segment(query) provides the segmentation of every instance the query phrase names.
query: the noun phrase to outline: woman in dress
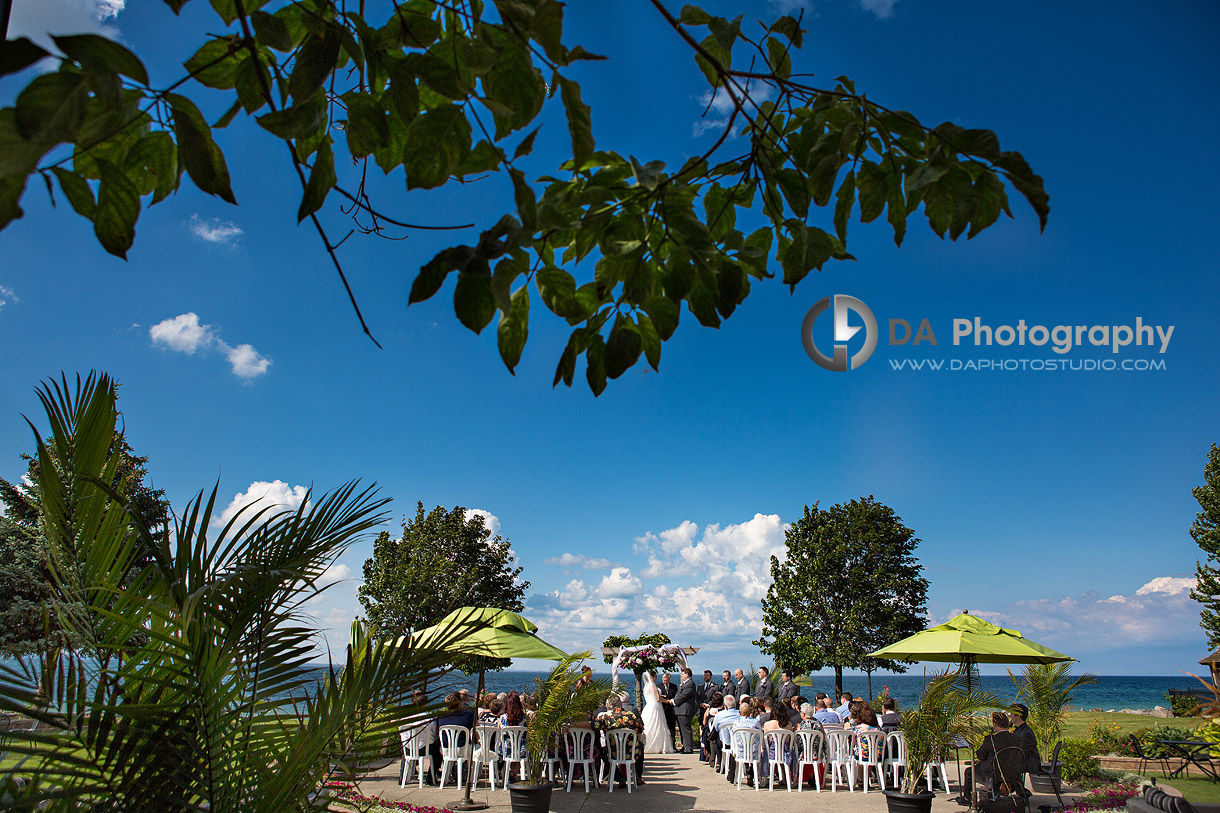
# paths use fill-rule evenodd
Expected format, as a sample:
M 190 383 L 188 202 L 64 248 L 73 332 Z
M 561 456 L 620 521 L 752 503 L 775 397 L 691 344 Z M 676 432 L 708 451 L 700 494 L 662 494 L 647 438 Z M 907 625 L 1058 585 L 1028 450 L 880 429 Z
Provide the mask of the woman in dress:
M 664 704 L 672 702 L 662 697 L 655 681 L 655 673 L 646 672 L 643 679 L 644 708 L 641 716 L 645 727 L 644 737 L 646 753 L 663 754 L 674 753 L 672 730 L 668 730 Z

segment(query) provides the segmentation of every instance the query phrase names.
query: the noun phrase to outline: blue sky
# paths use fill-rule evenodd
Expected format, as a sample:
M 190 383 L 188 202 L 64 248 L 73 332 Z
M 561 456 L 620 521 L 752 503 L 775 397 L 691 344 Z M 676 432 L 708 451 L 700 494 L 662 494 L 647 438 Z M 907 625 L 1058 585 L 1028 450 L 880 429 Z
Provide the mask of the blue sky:
M 103 254 L 85 220 L 31 192 L 24 217 L 0 234 L 0 333 L 7 369 L 0 387 L 0 475 L 17 478 L 32 440 L 21 416 L 38 414 L 34 385 L 61 371 L 105 370 L 118 378 L 129 438 L 177 506 L 218 479 L 225 503 L 266 492 L 291 503 L 310 485 L 325 490 L 359 476 L 395 499 L 390 529 L 418 502 L 482 509 L 512 544 L 532 584 L 528 611 L 551 641 L 572 648 L 597 647 L 608 634 L 658 630 L 702 648 L 713 669 L 752 661 L 770 554 L 783 552 L 783 527 L 816 500 L 826 505 L 870 494 L 893 508 L 920 538 L 934 622 L 966 607 L 1073 655 L 1099 674 L 1177 674 L 1206 654 L 1196 606 L 1188 597 L 1198 551 L 1188 534 L 1208 445 L 1219 440 L 1215 255 L 1217 153 L 1206 145 L 1216 127 L 1217 9 L 1197 4 L 759 1 L 707 3 L 709 11 L 748 20 L 804 8 L 808 42 L 795 64 L 825 86 L 845 73 L 876 102 L 913 111 L 925 122 L 991 128 L 1044 177 L 1053 207 L 1046 233 L 1014 192 L 1014 214 L 970 242 L 941 242 L 917 214 L 900 250 L 884 222 L 850 227 L 851 263 L 831 264 L 790 293 L 776 281 L 760 285 L 719 331 L 701 328 L 687 312 L 656 373 L 636 367 L 595 400 L 583 386 L 551 391 L 550 380 L 566 336 L 563 324 L 536 304 L 529 345 L 514 378 L 499 361 L 492 328 L 476 337 L 454 319 L 448 293 L 406 309 L 413 272 L 437 250 L 474 234 L 413 233 L 403 242 L 351 239 L 342 256 L 380 351 L 362 335 L 315 234 L 296 226 L 292 170 L 262 131 L 241 121 L 218 135 L 234 176 L 237 208 L 184 188 L 143 215 L 127 264 Z M 689 53 L 644 0 L 568 4 L 567 38 L 611 59 L 578 67 L 600 148 L 676 164 L 710 145 L 719 130 L 699 124 L 707 88 Z M 1080 347 L 1069 358 L 1164 361 L 1164 369 L 1137 371 L 894 370 L 901 360 L 1059 359 L 1048 347 L 952 346 L 952 319 L 977 317 L 990 325 L 1174 325 L 1167 349 Z M 214 19 L 203 0 L 190 3 L 178 20 L 159 2 L 17 0 L 12 33 L 102 30 L 145 54 L 155 82 L 170 83 Z M 842 374 L 819 369 L 803 351 L 799 326 L 811 304 L 834 293 L 860 297 L 880 321 L 929 319 L 939 345 L 879 348 L 865 366 Z M 512 204 L 500 177 L 459 189 L 403 194 L 400 176 L 378 184 L 383 207 L 418 222 L 493 224 Z M 371 546 L 360 544 L 332 572 L 340 583 L 315 609 L 331 645 L 344 644 L 361 564 Z M 568 146 L 557 99 L 548 105 L 530 171 L 546 173 Z M 346 220 L 332 199 L 323 219 L 340 234 Z M 21 80 L 0 81 L 0 100 L 9 105 Z M 213 97 L 209 116 L 228 106 Z

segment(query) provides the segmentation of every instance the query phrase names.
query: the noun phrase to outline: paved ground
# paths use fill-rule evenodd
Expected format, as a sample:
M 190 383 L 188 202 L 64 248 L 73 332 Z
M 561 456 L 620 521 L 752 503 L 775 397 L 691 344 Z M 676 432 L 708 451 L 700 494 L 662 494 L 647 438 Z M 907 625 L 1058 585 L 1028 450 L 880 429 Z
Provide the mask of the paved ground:
M 555 813 L 618 811 L 625 813 L 666 813 L 689 810 L 742 813 L 785 813 L 815 809 L 836 813 L 886 813 L 885 797 L 875 788 L 865 795 L 859 788 L 852 794 L 841 787 L 838 792 L 822 791 L 787 792 L 777 783 L 775 792 L 758 791 L 744 787 L 740 792 L 692 755 L 648 755 L 644 783 L 630 794 L 618 787 L 610 794 L 604 786 L 586 793 L 574 783 L 571 794 L 560 788 L 553 791 L 551 809 Z M 395 767 L 390 767 L 362 781 L 359 788 L 365 795 L 441 808 L 447 807 L 461 798 L 461 791 L 449 785 L 444 789 L 411 787 L 406 789 L 399 788 Z M 493 813 L 504 813 L 510 809 L 507 790 L 500 789 L 491 792 L 485 783 L 472 791 L 472 798 L 486 802 Z M 964 813 L 966 808 L 958 806 L 943 791 L 935 799 L 932 813 Z M 1055 804 L 1055 798 L 1036 796 L 1032 799 L 1034 812 L 1042 804 Z M 955 765 L 949 764 L 952 793 L 957 793 Z

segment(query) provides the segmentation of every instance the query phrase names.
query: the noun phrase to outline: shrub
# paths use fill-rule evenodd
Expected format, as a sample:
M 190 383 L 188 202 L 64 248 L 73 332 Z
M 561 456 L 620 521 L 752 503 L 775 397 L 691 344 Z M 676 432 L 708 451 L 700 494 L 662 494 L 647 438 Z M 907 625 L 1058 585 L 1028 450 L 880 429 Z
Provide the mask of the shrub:
M 1186 694 L 1172 694 L 1166 692 L 1162 695 L 1169 701 L 1174 717 L 1189 717 L 1198 716 L 1200 707 L 1202 700 L 1192 695 Z
M 1157 725 L 1151 728 L 1141 730 L 1137 733 L 1143 750 L 1146 756 L 1154 758 L 1176 756 L 1158 742 L 1164 740 L 1186 740 L 1195 739 L 1196 731 L 1189 729 L 1185 729 L 1164 725 Z
M 1075 782 L 1089 779 L 1095 776 L 1099 767 L 1096 757 L 1098 753 L 1097 748 L 1091 739 L 1068 737 L 1063 739 L 1063 744 L 1059 757 L 1063 764 L 1062 777 L 1069 782 Z
M 1095 745 L 1099 754 L 1120 753 L 1124 745 L 1129 748 L 1129 741 L 1118 724 L 1098 721 L 1093 723 L 1088 737 Z

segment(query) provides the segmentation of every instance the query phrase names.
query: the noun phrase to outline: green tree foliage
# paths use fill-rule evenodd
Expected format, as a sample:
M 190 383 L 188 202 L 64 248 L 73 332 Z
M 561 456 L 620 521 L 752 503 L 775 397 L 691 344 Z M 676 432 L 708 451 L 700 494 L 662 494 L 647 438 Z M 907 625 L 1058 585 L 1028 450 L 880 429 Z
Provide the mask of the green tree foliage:
M 927 583 L 914 553 L 919 541 L 892 510 L 870 496 L 823 510 L 815 503 L 786 531 L 786 559 L 771 558 L 772 584 L 763 600 L 763 630 L 755 645 L 794 672 L 813 672 L 830 665 L 835 670 L 835 693 L 841 693 L 843 669 L 879 668 L 902 673 L 907 668 L 899 662 L 866 658 L 867 653 L 925 628 Z
M 373 555 L 363 565 L 364 584 L 359 588 L 359 597 L 370 623 L 382 639 L 391 639 L 433 625 L 454 609 L 464 606 L 491 607 L 520 612 L 529 582 L 519 579 L 523 569 L 517 566 L 509 542 L 486 528 L 482 515 L 469 513 L 459 505 L 448 511 L 439 505 L 426 514 L 421 501 L 413 518 L 402 522 L 402 537 L 395 539 L 383 530 L 374 542 Z M 458 664 L 465 671 L 478 671 L 478 660 L 484 660 L 487 669 L 502 669 L 512 662 L 504 659 L 465 659 Z
M 791 70 L 806 31 L 789 15 L 752 29 L 689 5 L 676 18 L 661 0 L 651 0 L 660 24 L 670 26 L 712 88 L 734 106 L 722 138 L 676 168 L 595 146 L 591 111 L 570 71 L 576 63 L 602 58 L 565 40 L 560 0 L 409 0 L 386 5 L 297 0 L 268 14 L 265 0 L 212 0 L 214 32 L 185 64 L 186 74 L 168 86 L 153 86 L 141 58 L 121 45 L 93 35 L 57 37 L 58 58 L 24 38 L 4 44 L 0 75 L 59 58 L 59 69 L 32 77 L 11 107 L 0 110 L 0 230 L 22 215 L 21 202 L 35 177 L 91 222 L 104 250 L 125 258 L 142 208 L 159 203 L 178 188 L 184 173 L 201 190 L 233 204 L 236 200 L 228 165 L 213 131 L 250 117 L 294 168 L 302 189 L 296 220 L 309 220 L 342 279 L 365 333 L 369 333 L 322 218 L 327 201 L 349 207 L 361 232 L 398 237 L 403 229 L 474 227 L 418 224 L 410 215 L 389 216 L 366 192 L 368 171 L 399 175 L 407 190 L 436 188 L 493 172 L 512 187 L 516 208 L 473 240 L 447 248 L 422 265 L 411 286 L 409 304 L 429 299 L 454 275 L 453 307 L 461 323 L 478 334 L 494 320 L 500 358 L 511 372 L 520 361 L 537 301 L 572 328 L 552 380 L 570 386 L 583 355 L 586 382 L 595 395 L 642 358 L 659 370 L 662 345 L 678 327 L 683 306 L 703 326 L 716 327 L 746 300 L 753 283 L 776 276 L 791 287 L 829 261 L 853 259 L 847 248 L 848 223 L 886 218 L 901 245 L 909 217 L 921 208 L 937 236 L 973 237 L 1010 212 L 1008 185 L 1027 198 L 1044 228 L 1050 207 L 1041 181 L 1018 152 L 1002 150 L 994 132 L 944 123 L 930 128 L 910 113 L 876 103 L 845 76 L 821 88 Z M 549 103 L 563 106 L 572 154 L 543 177 L 531 178 L 516 164 L 531 152 L 542 112 Z M 210 125 L 199 110 L 207 87 L 223 94 L 229 110 Z M 165 0 L 176 12 L 189 0 Z
M 671 643 L 671 639 L 664 633 L 644 634 L 634 637 L 622 635 L 612 635 L 603 642 L 603 648 L 617 647 L 648 646 L 658 647 Z M 643 669 L 633 670 L 635 681 L 635 694 L 637 707 L 643 709 L 642 688 L 642 679 Z M 603 653 L 603 659 L 606 664 L 613 664 L 615 655 Z
M 1071 661 L 1047 664 L 1028 664 L 1024 666 L 1021 681 L 1008 671 L 1020 699 L 1030 710 L 1026 722 L 1034 733 L 1044 758 L 1048 760 L 1056 742 L 1062 738 L 1067 712 L 1075 691 L 1081 686 L 1098 683 L 1096 673 L 1086 672 L 1073 679 Z
M 411 712 L 398 699 L 442 668 L 429 653 L 373 642 L 357 628 L 346 657 L 306 699 L 315 678 L 306 668 L 316 655 L 314 631 L 306 625 L 307 601 L 321 593 L 316 582 L 348 545 L 383 521 L 384 499 L 351 483 L 294 511 L 246 508 L 217 533 L 211 530 L 216 490 L 191 500 L 170 535 L 149 530 L 132 504 L 111 487 L 120 464 L 112 446 L 117 414 L 112 381 L 105 376 L 91 376 L 73 391 L 50 384 L 40 391 L 52 432 L 45 443 L 38 437 L 38 479 L 55 593 L 50 606 L 60 625 L 81 645 L 77 651 L 56 649 L 12 663 L 0 663 L 0 710 L 28 715 L 40 723 L 38 732 L 9 731 L 4 746 L 15 755 L 32 757 L 19 770 L 32 781 L 21 790 L 4 778 L 12 810 L 34 810 L 46 798 L 55 810 L 305 811 L 339 765 L 373 734 L 392 737 Z M 136 566 L 143 551 L 152 551 L 148 565 Z
M 1214 649 L 1220 647 L 1220 570 L 1217 566 L 1220 561 L 1220 446 L 1212 444 L 1204 469 L 1204 484 L 1193 489 L 1193 494 L 1201 508 L 1190 528 L 1190 534 L 1205 555 L 1205 560 L 1197 562 L 1197 583 L 1190 596 L 1204 605 L 1201 614 L 1201 626 L 1207 634 L 1208 647 Z
M 72 645 L 48 609 L 54 592 L 49 566 L 48 544 L 42 528 L 42 499 L 38 479 L 38 459 L 24 453 L 20 458 L 28 464 L 24 483 L 18 484 L 0 478 L 0 631 L 0 648 L 11 654 L 24 654 L 43 650 L 52 646 Z M 169 504 L 162 489 L 156 489 L 148 484 L 147 457 L 135 454 L 122 431 L 115 429 L 110 452 L 117 457 L 116 471 L 109 485 L 131 505 L 147 528 L 158 530 L 166 528 L 169 516 Z M 47 450 L 55 468 L 64 469 L 53 448 Z M 147 552 L 137 555 L 137 566 L 147 563 Z M 68 391 L 68 382 L 62 378 L 58 386 L 61 392 Z M 79 379 L 76 384 L 78 394 L 82 385 Z

